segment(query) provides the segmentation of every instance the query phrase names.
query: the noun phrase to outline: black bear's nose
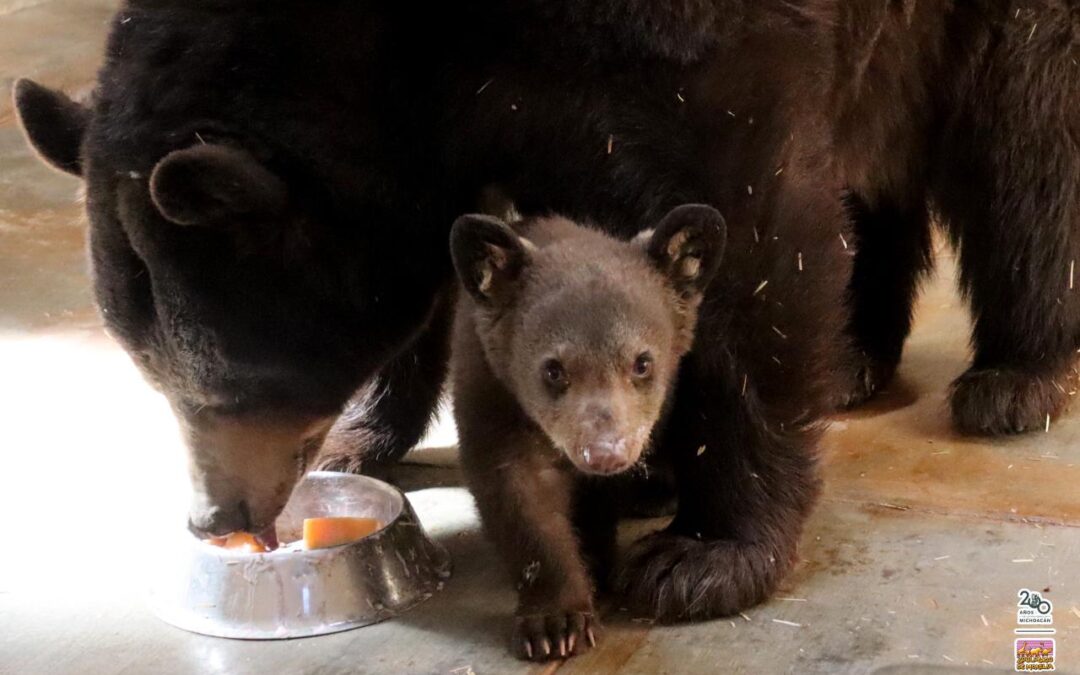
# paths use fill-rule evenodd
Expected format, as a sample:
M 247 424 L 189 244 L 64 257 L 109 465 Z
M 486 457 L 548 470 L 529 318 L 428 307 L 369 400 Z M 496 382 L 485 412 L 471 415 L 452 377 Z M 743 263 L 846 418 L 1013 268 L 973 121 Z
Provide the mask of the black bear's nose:
M 249 531 L 251 525 L 248 510 L 244 501 L 228 507 L 214 506 L 198 511 L 193 511 L 189 514 L 188 529 L 198 538 L 220 537 L 234 532 Z

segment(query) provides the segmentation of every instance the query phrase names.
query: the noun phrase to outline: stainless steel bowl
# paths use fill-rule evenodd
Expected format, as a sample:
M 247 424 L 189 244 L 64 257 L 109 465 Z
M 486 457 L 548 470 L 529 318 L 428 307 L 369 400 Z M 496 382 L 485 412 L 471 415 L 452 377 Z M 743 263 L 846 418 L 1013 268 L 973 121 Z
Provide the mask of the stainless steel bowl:
M 451 570 L 447 552 L 428 538 L 404 495 L 392 486 L 371 478 L 343 473 L 313 472 L 300 482 L 276 525 L 283 548 L 261 555 L 224 550 L 184 534 L 175 551 L 160 556 L 161 568 L 155 571 L 150 600 L 152 610 L 167 623 L 200 634 L 239 639 L 284 639 L 333 633 L 377 622 L 398 615 L 440 591 Z M 354 543 L 333 548 L 309 551 L 286 543 L 301 539 L 303 518 L 326 516 L 358 516 L 375 518 L 385 524 L 382 529 Z

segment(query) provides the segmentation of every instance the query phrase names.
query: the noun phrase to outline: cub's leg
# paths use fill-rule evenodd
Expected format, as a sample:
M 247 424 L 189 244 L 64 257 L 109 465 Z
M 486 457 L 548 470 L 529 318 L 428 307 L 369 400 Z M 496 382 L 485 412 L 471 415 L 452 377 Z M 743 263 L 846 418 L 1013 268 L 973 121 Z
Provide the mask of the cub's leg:
M 513 576 L 518 592 L 518 606 L 514 621 L 512 650 L 522 658 L 539 661 L 582 653 L 595 644 L 597 626 L 593 606 L 593 589 L 574 524 L 576 477 L 565 461 L 522 411 L 511 393 L 499 383 L 487 364 L 470 322 L 460 316 L 455 347 L 454 405 L 464 475 L 475 500 L 484 530 Z
M 1042 0 L 998 17 L 995 40 L 969 65 L 970 73 L 956 106 L 958 110 L 942 136 L 942 157 L 934 197 L 959 247 L 962 288 L 972 307 L 974 359 L 970 369 L 953 383 L 952 418 L 960 431 L 975 434 L 1009 434 L 1041 429 L 1063 409 L 1076 385 L 1075 359 L 1080 337 L 1080 177 L 1080 69 L 1075 65 L 1080 46 L 1076 31 L 1076 10 L 1057 0 Z
M 486 534 L 493 543 L 515 579 L 519 593 L 511 648 L 522 658 L 540 661 L 583 653 L 596 643 L 592 585 L 573 522 L 574 498 L 573 476 L 567 470 L 554 467 L 551 458 L 533 454 L 550 452 L 545 442 L 526 433 L 505 433 L 488 428 L 483 434 L 472 434 L 472 425 L 466 425 L 461 440 L 466 472 Z M 525 452 L 515 457 L 513 448 Z

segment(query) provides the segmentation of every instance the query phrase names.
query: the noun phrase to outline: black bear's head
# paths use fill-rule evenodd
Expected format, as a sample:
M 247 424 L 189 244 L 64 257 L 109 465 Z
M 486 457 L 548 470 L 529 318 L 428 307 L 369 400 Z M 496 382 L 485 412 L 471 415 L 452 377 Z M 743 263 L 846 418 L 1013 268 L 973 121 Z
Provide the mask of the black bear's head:
M 107 329 L 128 351 L 150 382 L 166 395 L 177 414 L 188 446 L 196 501 L 191 511 L 191 529 L 209 536 L 270 526 L 349 396 L 422 330 L 436 300 L 440 270 L 429 253 L 408 251 L 416 245 L 415 226 L 370 195 L 367 182 L 352 192 L 330 183 L 280 146 L 240 125 L 201 124 L 196 115 L 182 123 L 130 111 L 139 97 L 103 88 L 89 107 L 28 80 L 19 80 L 13 90 L 17 112 L 30 143 L 49 165 L 84 179 L 95 295 Z

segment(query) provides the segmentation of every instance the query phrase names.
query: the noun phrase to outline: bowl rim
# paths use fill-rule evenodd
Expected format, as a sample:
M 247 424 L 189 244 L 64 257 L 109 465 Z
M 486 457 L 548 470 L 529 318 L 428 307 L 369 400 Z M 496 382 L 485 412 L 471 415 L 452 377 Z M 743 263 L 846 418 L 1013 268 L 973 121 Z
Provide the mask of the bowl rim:
M 200 553 L 208 556 L 232 560 L 271 560 L 275 558 L 287 558 L 294 559 L 301 554 L 313 558 L 376 538 L 401 519 L 406 512 L 407 499 L 401 490 L 391 484 L 372 477 L 344 472 L 326 471 L 311 471 L 304 475 L 294 488 L 298 488 L 301 482 L 312 479 L 329 479 L 366 484 L 365 489 L 375 490 L 389 496 L 393 506 L 394 516 L 381 524 L 378 529 L 358 539 L 335 546 L 316 549 L 292 548 L 282 545 L 272 551 L 260 552 L 250 552 L 213 545 L 206 539 L 199 539 L 189 532 L 189 543 Z

